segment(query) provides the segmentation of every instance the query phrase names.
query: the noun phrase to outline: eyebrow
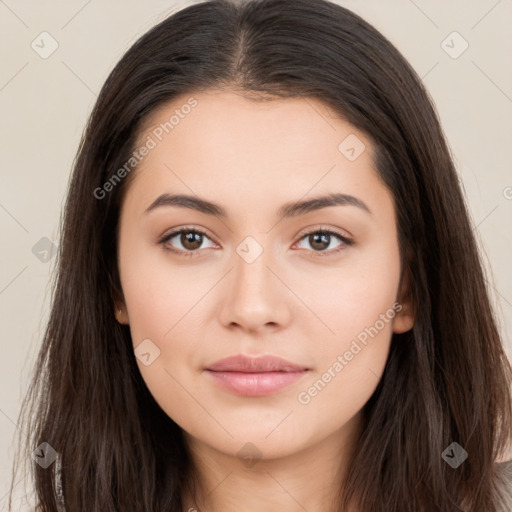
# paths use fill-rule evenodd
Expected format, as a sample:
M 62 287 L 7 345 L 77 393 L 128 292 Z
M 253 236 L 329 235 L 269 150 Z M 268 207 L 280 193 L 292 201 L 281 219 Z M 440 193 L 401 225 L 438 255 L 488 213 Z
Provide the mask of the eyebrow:
M 361 200 L 351 195 L 340 193 L 333 193 L 327 195 L 315 197 L 311 199 L 295 201 L 284 204 L 278 211 L 279 218 L 285 218 L 303 215 L 323 208 L 335 206 L 354 206 L 359 208 L 371 215 L 372 213 L 368 206 Z M 218 204 L 209 201 L 198 197 L 184 194 L 172 194 L 164 193 L 157 197 L 145 211 L 144 213 L 148 213 L 159 207 L 170 206 L 175 206 L 192 209 L 206 214 L 221 218 L 226 218 L 227 214 L 226 210 Z

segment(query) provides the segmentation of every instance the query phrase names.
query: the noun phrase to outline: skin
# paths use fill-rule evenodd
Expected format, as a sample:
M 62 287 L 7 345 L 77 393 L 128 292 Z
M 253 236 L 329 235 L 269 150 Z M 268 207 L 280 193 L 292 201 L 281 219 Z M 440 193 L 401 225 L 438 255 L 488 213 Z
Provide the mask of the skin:
M 204 490 L 200 497 L 185 496 L 186 510 L 203 508 L 213 512 L 277 510 L 286 512 L 330 510 L 339 480 L 361 432 L 361 411 L 378 384 L 388 355 L 392 333 L 408 331 L 415 321 L 403 287 L 393 197 L 374 170 L 371 141 L 318 100 L 299 98 L 254 102 L 230 90 L 209 90 L 193 95 L 199 104 L 140 162 L 121 207 L 118 258 L 123 296 L 118 298 L 117 320 L 130 326 L 134 348 L 148 338 L 161 352 L 148 367 L 137 360 L 142 377 L 159 405 L 183 430 Z M 300 381 L 263 398 L 237 396 L 217 386 L 203 370 L 208 364 L 234 354 L 275 355 L 310 368 Z M 348 362 L 307 405 L 298 401 L 298 394 L 314 385 L 366 327 L 371 326 L 398 301 L 403 308 Z M 363 201 L 372 213 L 353 205 L 332 206 L 279 221 L 277 213 L 282 204 L 334 192 L 349 194 Z M 145 214 L 145 210 L 162 192 L 192 194 L 219 204 L 228 212 L 224 219 L 179 206 L 161 206 Z M 193 258 L 169 252 L 158 241 L 177 227 L 204 230 L 208 235 L 195 245 L 177 236 L 166 242 L 167 247 L 199 254 Z M 152 113 L 138 136 L 141 142 L 191 96 L 177 98 Z M 337 147 L 349 134 L 355 134 L 367 148 L 352 162 Z M 250 264 L 235 251 L 248 235 L 254 238 L 264 251 Z M 307 234 L 322 228 L 331 229 L 355 241 L 347 246 L 333 234 L 320 249 Z M 237 453 L 247 442 L 255 458 L 252 466 Z

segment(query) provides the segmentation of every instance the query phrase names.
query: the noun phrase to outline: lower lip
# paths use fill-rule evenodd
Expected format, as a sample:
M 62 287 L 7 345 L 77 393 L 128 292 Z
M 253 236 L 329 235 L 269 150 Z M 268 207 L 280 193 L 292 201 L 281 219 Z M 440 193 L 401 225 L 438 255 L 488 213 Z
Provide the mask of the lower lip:
M 264 396 L 270 394 L 286 387 L 296 382 L 306 374 L 308 370 L 293 372 L 273 372 L 253 373 L 231 372 L 219 372 L 206 370 L 206 373 L 210 374 L 217 384 L 227 390 L 239 395 L 246 396 Z

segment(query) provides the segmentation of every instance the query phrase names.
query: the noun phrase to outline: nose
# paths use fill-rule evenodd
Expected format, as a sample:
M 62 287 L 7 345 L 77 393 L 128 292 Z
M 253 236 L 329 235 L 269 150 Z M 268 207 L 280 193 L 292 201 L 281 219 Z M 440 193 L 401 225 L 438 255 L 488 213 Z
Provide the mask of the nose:
M 247 254 L 240 250 L 233 254 L 233 268 L 226 277 L 223 287 L 221 299 L 220 318 L 223 325 L 231 329 L 238 328 L 247 332 L 257 332 L 267 329 L 277 330 L 284 327 L 290 322 L 293 295 L 279 275 L 279 269 L 271 257 L 271 251 L 264 249 L 254 260 L 254 253 L 247 258 Z M 256 247 L 251 247 L 250 251 L 254 251 Z

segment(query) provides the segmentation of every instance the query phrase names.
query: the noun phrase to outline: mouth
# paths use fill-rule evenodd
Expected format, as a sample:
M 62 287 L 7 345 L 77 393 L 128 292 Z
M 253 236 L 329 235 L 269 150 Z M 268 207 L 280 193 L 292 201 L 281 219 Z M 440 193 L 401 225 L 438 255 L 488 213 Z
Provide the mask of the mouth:
M 216 362 L 205 369 L 205 373 L 209 375 L 215 383 L 225 390 L 243 396 L 265 396 L 276 392 L 296 382 L 309 372 L 308 368 L 274 356 L 265 356 L 254 358 L 241 355 L 226 358 Z

